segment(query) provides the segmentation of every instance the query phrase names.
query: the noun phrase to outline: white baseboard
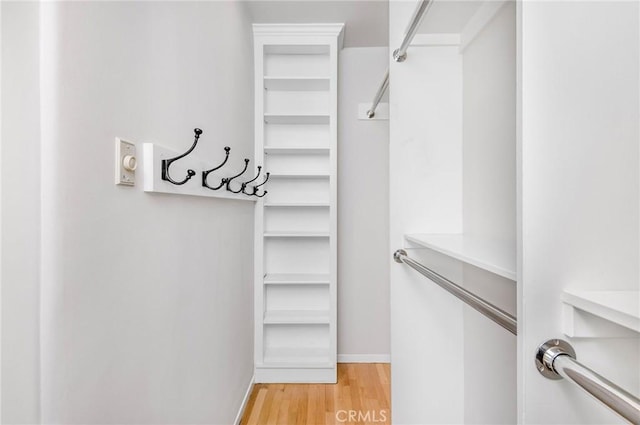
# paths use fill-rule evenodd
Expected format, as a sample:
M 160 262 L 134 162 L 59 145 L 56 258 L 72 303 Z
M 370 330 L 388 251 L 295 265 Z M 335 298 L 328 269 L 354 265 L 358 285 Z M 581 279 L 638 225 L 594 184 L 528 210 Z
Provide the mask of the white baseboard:
M 238 412 L 234 421 L 234 425 L 239 425 L 242 419 L 244 411 L 251 395 L 252 390 L 254 385 L 255 378 L 256 377 L 252 376 L 249 383 L 242 402 Z
M 340 363 L 390 363 L 390 354 L 337 354 L 337 362 Z

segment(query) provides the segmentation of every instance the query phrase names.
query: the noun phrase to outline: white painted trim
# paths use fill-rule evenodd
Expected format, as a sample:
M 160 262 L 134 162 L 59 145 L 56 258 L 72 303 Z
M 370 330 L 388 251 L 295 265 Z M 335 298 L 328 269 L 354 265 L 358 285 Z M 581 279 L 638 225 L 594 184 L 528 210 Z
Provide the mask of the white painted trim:
M 2 149 L 0 149 L 0 288 L 2 288 L 2 242 L 1 244 L 2 238 L 2 189 L 2 154 L 1 156 Z M 1 103 L 2 95 L 2 55 L 0 51 L 0 147 L 2 140 L 2 101 Z M 2 296 L 2 292 L 0 289 L 0 345 L 1 347 L 2 335 Z M 0 39 L 2 32 L 2 4 L 0 4 Z M 2 354 L 0 349 L 0 382 L 2 382 Z M 0 423 L 2 420 L 2 397 L 0 397 Z
M 327 23 L 325 24 L 253 24 L 253 32 L 255 36 L 272 36 L 272 35 L 289 37 L 294 36 L 341 36 L 345 23 Z
M 338 354 L 338 363 L 390 363 L 391 361 L 390 354 Z
M 302 383 L 306 384 L 317 383 L 333 384 L 337 383 L 337 368 L 333 364 L 329 367 L 289 367 L 285 368 L 271 367 L 264 367 L 257 365 L 255 369 L 255 379 L 256 383 Z
M 234 425 L 240 425 L 242 418 L 253 389 L 254 384 L 255 380 L 253 375 L 251 378 L 244 397 L 239 409 L 237 413 L 234 421 Z
M 460 34 L 450 33 L 444 33 L 440 34 L 416 34 L 413 39 L 410 45 L 415 47 L 416 46 L 459 46 L 461 42 Z
M 463 29 L 460 35 L 460 53 L 462 53 L 466 48 L 492 20 L 497 14 L 510 0 L 496 0 L 494 1 L 488 1 L 483 3 L 475 14 L 471 18 Z
M 389 120 L 389 103 L 379 103 L 376 109 L 375 114 L 373 118 L 368 118 L 367 113 L 371 107 L 372 103 L 371 102 L 367 103 L 358 103 L 358 120 L 372 121 L 379 120 Z

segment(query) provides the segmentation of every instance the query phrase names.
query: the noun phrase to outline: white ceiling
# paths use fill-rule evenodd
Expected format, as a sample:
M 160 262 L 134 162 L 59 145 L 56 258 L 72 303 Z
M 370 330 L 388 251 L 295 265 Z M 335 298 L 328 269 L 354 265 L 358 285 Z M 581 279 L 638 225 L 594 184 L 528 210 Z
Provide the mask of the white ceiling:
M 384 0 L 334 0 L 328 1 L 308 0 L 286 1 L 259 0 L 247 2 L 254 23 L 345 23 L 344 47 L 371 47 L 388 46 L 388 2 Z

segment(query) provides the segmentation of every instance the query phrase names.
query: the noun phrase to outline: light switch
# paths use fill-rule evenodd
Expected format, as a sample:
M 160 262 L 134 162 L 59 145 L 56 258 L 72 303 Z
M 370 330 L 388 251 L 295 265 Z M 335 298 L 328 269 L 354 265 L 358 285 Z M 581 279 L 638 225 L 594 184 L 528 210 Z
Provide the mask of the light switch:
M 126 185 L 131 186 L 135 185 L 135 172 L 137 165 L 136 149 L 135 144 L 116 138 L 115 143 L 115 183 L 118 185 Z

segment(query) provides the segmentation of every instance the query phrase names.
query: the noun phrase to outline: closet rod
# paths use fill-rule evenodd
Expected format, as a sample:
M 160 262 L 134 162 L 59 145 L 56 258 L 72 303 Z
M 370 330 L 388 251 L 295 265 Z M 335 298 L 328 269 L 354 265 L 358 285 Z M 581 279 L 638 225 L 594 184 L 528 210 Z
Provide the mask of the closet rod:
M 501 326 L 513 334 L 517 336 L 517 321 L 515 317 L 474 294 L 470 292 L 407 256 L 406 250 L 398 249 L 393 256 L 394 260 L 399 263 L 405 263 L 447 291 Z
M 419 28 L 421 22 L 426 14 L 427 10 L 432 5 L 432 0 L 421 0 L 414 13 L 411 21 L 407 29 L 407 31 L 400 47 L 393 52 L 393 59 L 397 62 L 403 62 L 406 58 L 406 51 Z
M 400 47 L 393 52 L 393 59 L 397 62 L 403 62 L 407 56 L 406 51 L 414 37 L 428 9 L 432 2 L 432 0 L 421 0 L 415 10 L 411 21 L 407 29 L 407 31 Z M 377 107 L 389 84 L 389 71 L 388 69 L 376 94 L 372 103 L 372 107 L 367 112 L 367 117 L 370 119 L 374 117 Z
M 560 339 L 551 339 L 542 344 L 538 349 L 535 359 L 536 368 L 544 377 L 554 380 L 559 380 L 564 378 L 580 387 L 608 407 L 628 421 L 633 424 L 640 424 L 640 399 L 625 390 L 577 361 L 574 349 L 568 342 Z
M 367 112 L 367 117 L 370 119 L 375 116 L 375 112 L 378 106 L 378 105 L 387 89 L 389 84 L 389 70 L 387 70 L 384 77 L 383 81 L 378 90 L 373 100 L 371 108 Z

